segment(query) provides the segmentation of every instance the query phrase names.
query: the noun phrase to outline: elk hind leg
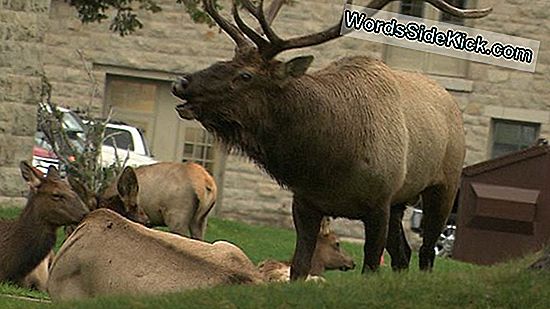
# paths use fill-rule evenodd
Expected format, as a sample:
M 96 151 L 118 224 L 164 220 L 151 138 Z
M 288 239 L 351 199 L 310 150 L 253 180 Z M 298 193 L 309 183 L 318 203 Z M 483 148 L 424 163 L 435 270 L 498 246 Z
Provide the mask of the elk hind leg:
M 419 253 L 419 266 L 421 270 L 429 271 L 433 268 L 435 256 L 435 245 L 445 225 L 452 208 L 455 195 L 457 190 L 457 186 L 436 185 L 436 186 L 429 187 L 422 193 L 423 205 L 422 231 L 423 241 Z
M 391 265 L 393 270 L 395 271 L 407 269 L 409 266 L 411 254 L 411 249 L 406 239 L 402 225 L 403 214 L 406 208 L 406 204 L 398 204 L 391 207 L 390 214 L 388 234 L 386 248 L 391 258 Z

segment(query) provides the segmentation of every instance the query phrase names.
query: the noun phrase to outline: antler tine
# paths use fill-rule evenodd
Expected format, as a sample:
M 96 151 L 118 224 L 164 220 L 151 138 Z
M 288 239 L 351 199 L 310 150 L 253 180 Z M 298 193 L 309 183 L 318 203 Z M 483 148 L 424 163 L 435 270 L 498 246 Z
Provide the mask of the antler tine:
M 241 0 L 240 2 L 249 12 L 251 14 L 256 18 L 258 18 L 257 9 L 256 7 L 251 1 L 247 0 Z
M 285 0 L 273 0 L 270 5 L 267 11 L 267 15 L 266 17 L 268 24 L 270 24 L 271 25 L 273 21 L 282 7 L 285 2 Z
M 269 42 L 263 38 L 245 23 L 239 15 L 236 0 L 233 0 L 232 13 L 234 19 L 239 29 L 258 46 L 259 49 L 263 49 L 267 47 L 269 44 Z
M 277 35 L 276 35 L 272 28 L 270 26 L 265 16 L 263 6 L 264 1 L 260 0 L 259 6 L 257 11 L 258 15 L 258 20 L 262 29 L 264 33 L 267 37 L 271 44 L 278 45 L 282 43 L 284 41 Z
M 247 40 L 239 29 L 229 22 L 223 18 L 215 8 L 212 0 L 203 0 L 203 5 L 205 10 L 214 20 L 218 25 L 223 30 L 233 39 L 239 49 L 247 47 L 251 47 L 251 43 Z
M 279 39 L 277 46 L 273 45 L 262 53 L 263 59 L 270 59 L 279 53 L 286 50 L 309 46 L 318 45 L 338 37 L 342 35 L 340 33 L 343 16 L 338 23 L 330 28 L 324 31 L 291 39 L 285 40 Z M 351 0 L 346 0 L 346 4 L 352 5 L 353 1 Z M 380 1 L 374 0 L 373 2 L 382 2 Z M 383 2 L 388 2 L 387 0 Z M 263 2 L 262 0 L 260 4 Z
M 492 10 L 492 8 L 474 9 L 461 9 L 454 6 L 448 3 L 444 0 L 416 0 L 419 1 L 428 2 L 438 9 L 444 12 L 460 18 L 480 18 L 488 15 Z M 381 9 L 389 3 L 398 0 L 372 0 L 367 6 L 367 8 L 374 9 Z
M 440 10 L 444 12 L 460 18 L 479 18 L 487 16 L 492 10 L 492 7 L 479 9 L 461 9 L 454 6 L 442 0 L 424 0 L 431 4 Z

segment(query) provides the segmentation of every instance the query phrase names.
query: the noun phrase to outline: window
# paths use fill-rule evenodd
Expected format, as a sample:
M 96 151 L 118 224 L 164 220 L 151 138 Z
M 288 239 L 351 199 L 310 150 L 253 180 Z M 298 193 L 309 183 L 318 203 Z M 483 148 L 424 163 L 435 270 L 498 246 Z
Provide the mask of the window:
M 116 148 L 127 150 L 134 151 L 134 147 L 132 137 L 129 131 L 112 128 L 105 128 L 105 135 L 106 139 L 103 144 L 114 148 L 116 143 Z
M 208 171 L 213 172 L 214 154 L 214 150 L 213 146 L 214 140 L 213 136 L 201 127 L 185 127 L 185 139 L 183 147 L 183 155 L 182 160 L 183 162 L 190 161 L 203 165 Z
M 492 128 L 493 136 L 492 150 L 491 157 L 494 158 L 502 156 L 509 153 L 530 147 L 534 144 L 539 134 L 540 124 L 536 123 L 514 121 L 498 119 L 493 119 L 493 124 Z
M 466 60 L 437 54 L 390 45 L 386 45 L 384 58 L 387 64 L 393 67 L 406 70 L 422 72 L 435 75 L 455 77 L 467 77 L 468 62 Z M 396 4 L 390 7 L 394 12 L 426 19 L 435 20 L 460 25 L 464 25 L 464 20 L 442 12 L 431 5 L 421 2 L 413 0 L 403 0 Z M 463 8 L 467 6 L 467 0 L 447 0 L 447 2 L 455 6 Z

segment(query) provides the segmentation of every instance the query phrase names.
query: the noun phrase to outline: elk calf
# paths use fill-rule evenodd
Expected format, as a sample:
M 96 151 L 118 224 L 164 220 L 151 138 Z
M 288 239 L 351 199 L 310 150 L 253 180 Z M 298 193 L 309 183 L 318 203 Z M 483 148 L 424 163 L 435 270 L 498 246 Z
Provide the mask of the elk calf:
M 137 295 L 165 293 L 230 284 L 259 283 L 263 282 L 257 269 L 245 254 L 237 246 L 222 241 L 211 244 L 191 239 L 174 234 L 146 228 L 141 225 L 128 220 L 108 209 L 98 209 L 89 214 L 65 242 L 57 254 L 50 270 L 50 276 L 47 290 L 54 301 L 91 297 L 112 294 L 132 294 Z
M 182 235 L 189 235 L 193 238 L 201 241 L 204 237 L 208 215 L 215 203 L 217 194 L 217 187 L 213 178 L 201 165 L 194 163 L 163 162 L 134 168 L 139 186 L 139 192 L 137 196 L 137 203 L 144 211 L 153 226 L 166 225 L 170 231 Z M 106 191 L 104 196 L 108 198 L 116 194 L 114 183 Z
M 78 223 L 87 214 L 88 210 L 76 193 L 72 191 L 68 183 L 62 180 L 54 167 L 50 167 L 46 177 L 39 171 L 25 162 L 21 162 L 20 167 L 22 175 L 30 187 L 27 204 L 18 219 L 9 221 L 0 220 L 0 282 L 10 282 L 19 283 L 34 269 L 42 262 L 53 248 L 56 241 L 56 231 L 58 227 L 69 224 Z
M 337 270 L 346 271 L 355 268 L 355 264 L 353 260 L 340 246 L 340 241 L 334 232 L 330 230 L 328 217 L 325 217 L 322 222 L 320 231 L 318 235 L 315 249 L 311 263 L 312 266 L 308 274 L 308 278 L 321 278 L 322 273 L 327 270 Z M 267 260 L 260 263 L 257 267 L 264 277 L 264 280 L 268 282 L 286 282 L 290 281 L 290 262 L 284 262 L 272 260 Z

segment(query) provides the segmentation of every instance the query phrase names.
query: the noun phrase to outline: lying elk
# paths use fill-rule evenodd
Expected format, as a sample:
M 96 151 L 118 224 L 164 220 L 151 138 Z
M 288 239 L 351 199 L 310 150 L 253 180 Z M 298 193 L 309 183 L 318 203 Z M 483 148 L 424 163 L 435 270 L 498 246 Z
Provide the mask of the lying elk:
M 98 209 L 89 214 L 65 242 L 57 254 L 51 267 L 48 285 L 48 291 L 53 301 L 92 297 L 101 295 L 128 294 L 138 295 L 167 293 L 230 284 L 251 284 L 263 282 L 260 274 L 254 265 L 241 249 L 227 242 L 219 241 L 212 244 L 161 231 L 146 228 L 141 225 L 128 220 L 108 209 Z
M 190 162 L 183 163 L 171 162 L 163 162 L 134 168 L 139 186 L 139 192 L 137 198 L 137 203 L 149 219 L 153 226 L 166 225 L 170 231 L 182 235 L 188 235 L 192 238 L 202 240 L 204 237 L 208 215 L 215 203 L 217 194 L 217 187 L 213 178 L 203 166 Z M 113 185 L 103 194 L 107 197 L 115 195 L 115 186 Z
M 343 58 L 314 73 L 305 73 L 314 57 L 303 56 L 284 62 L 273 58 L 283 51 L 321 44 L 340 36 L 340 22 L 326 31 L 287 40 L 280 38 L 267 23 L 263 10 L 263 0 L 257 8 L 248 0 L 240 1 L 259 22 L 265 37 L 260 35 L 242 20 L 234 2 L 232 13 L 237 26 L 225 19 L 216 11 L 213 1 L 203 0 L 205 10 L 213 19 L 237 44 L 235 55 L 231 61 L 218 62 L 203 70 L 182 76 L 173 84 L 172 93 L 183 101 L 175 108 L 181 118 L 198 120 L 221 141 L 244 152 L 275 179 L 294 193 L 292 212 L 297 235 L 296 246 L 291 269 L 291 279 L 303 278 L 308 274 L 321 219 L 324 215 L 363 220 L 366 232 L 363 272 L 377 270 L 385 245 L 390 255 L 393 269 L 408 268 L 411 252 L 404 235 L 401 222 L 405 203 L 421 194 L 424 202 L 424 240 L 418 255 L 421 270 L 431 270 L 434 262 L 434 246 L 449 214 L 457 189 L 465 152 L 464 130 L 460 111 L 452 96 L 435 82 L 420 74 L 391 69 L 380 61 L 362 56 Z M 446 13 L 462 18 L 481 17 L 489 13 L 491 9 L 473 10 L 456 8 L 441 0 L 425 0 Z M 381 10 L 389 1 L 374 0 L 367 7 Z
M 320 278 L 323 273 L 327 270 L 337 270 L 346 271 L 355 268 L 355 264 L 353 260 L 340 246 L 340 242 L 338 237 L 330 228 L 330 221 L 326 216 L 321 223 L 321 228 L 317 236 L 317 240 L 315 250 L 313 254 L 308 278 Z M 264 276 L 264 280 L 268 282 L 286 282 L 290 280 L 290 262 L 284 262 L 273 260 L 267 260 L 260 263 L 258 266 L 260 272 Z
M 149 225 L 151 221 L 137 202 L 138 194 L 140 188 L 134 168 L 127 166 L 113 184 L 113 193 L 99 195 L 92 192 L 86 188 L 83 184 L 69 176 L 69 181 L 74 189 L 85 202 L 90 210 L 94 210 L 100 208 L 106 208 L 112 210 L 133 221 L 145 225 Z M 71 232 L 74 228 L 73 226 L 70 230 Z
M 88 210 L 76 193 L 72 191 L 68 183 L 62 180 L 54 167 L 50 167 L 45 177 L 40 171 L 25 162 L 21 162 L 20 167 L 23 178 L 27 181 L 30 188 L 27 204 L 18 219 L 11 221 L 0 221 L 0 282 L 8 281 L 16 283 L 21 283 L 25 277 L 45 259 L 54 247 L 56 240 L 56 232 L 57 228 L 64 225 L 78 223 L 87 214 Z

